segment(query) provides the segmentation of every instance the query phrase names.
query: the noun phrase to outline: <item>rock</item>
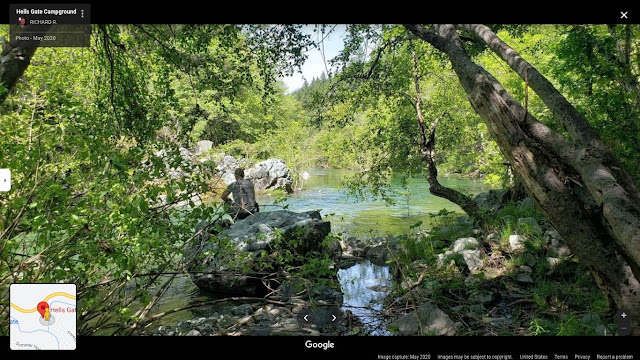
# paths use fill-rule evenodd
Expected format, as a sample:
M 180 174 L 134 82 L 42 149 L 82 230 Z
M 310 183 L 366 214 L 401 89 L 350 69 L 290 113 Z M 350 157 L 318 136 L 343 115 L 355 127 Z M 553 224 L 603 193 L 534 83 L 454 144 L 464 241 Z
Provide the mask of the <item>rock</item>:
M 478 236 L 482 234 L 482 230 L 478 229 L 473 229 L 472 232 L 472 234 Z
M 169 157 L 168 152 L 164 149 L 155 152 L 154 155 L 162 159 L 162 160 L 165 165 L 168 174 L 171 179 L 176 179 L 190 176 L 189 175 L 189 171 L 182 168 L 188 168 L 188 164 L 192 161 L 193 155 L 188 149 L 183 148 L 179 148 L 179 157 Z
M 246 168 L 249 164 L 248 160 L 243 158 L 237 159 L 230 155 L 224 155 L 217 161 L 216 165 L 216 169 L 227 186 L 235 181 L 234 170 L 239 167 L 245 169 L 245 178 L 247 174 Z
M 526 227 L 530 227 L 532 232 L 536 234 L 542 234 L 542 230 L 536 219 L 532 217 L 528 217 L 526 218 L 522 218 L 518 219 L 518 225 L 524 226 Z
M 272 314 L 268 311 L 262 308 L 260 308 L 254 313 L 253 317 L 256 322 L 273 322 L 275 319 L 274 315 Z
M 236 316 L 244 316 L 249 315 L 253 313 L 253 307 L 249 304 L 243 304 L 238 306 L 231 309 L 231 314 L 235 315 Z
M 198 142 L 197 143 L 195 147 L 195 155 L 198 156 L 207 151 L 211 150 L 213 146 L 213 142 L 208 140 L 202 140 Z
M 238 322 L 239 325 L 250 325 L 254 323 L 254 319 L 253 319 L 252 315 L 248 315 L 239 319 Z
M 292 184 L 292 178 L 289 170 L 283 160 L 279 159 L 269 159 L 255 165 L 254 168 L 248 170 L 245 174 L 246 178 L 253 181 L 256 189 L 263 190 L 268 190 L 283 189 L 289 193 L 293 193 Z
M 218 325 L 223 328 L 228 328 L 236 324 L 238 322 L 230 316 L 226 315 L 223 315 L 221 319 L 218 321 Z
M 414 335 L 426 335 L 430 334 L 445 335 L 455 335 L 456 329 L 455 325 L 449 316 L 435 305 L 430 303 L 427 303 L 422 305 L 415 310 L 397 319 L 390 324 L 390 327 L 397 329 L 399 335 L 409 336 Z M 420 324 L 422 324 L 422 333 L 420 333 Z M 418 316 L 420 320 L 418 323 Z
M 469 238 L 460 238 L 455 241 L 453 245 L 452 251 L 455 252 L 460 252 L 464 250 L 471 249 L 477 249 L 480 245 L 476 238 L 472 237 L 467 237 Z
M 327 303 L 338 304 L 342 304 L 343 295 L 342 293 L 334 289 L 329 286 L 321 286 L 313 289 L 310 293 L 311 298 L 319 303 L 323 301 Z
M 488 192 L 483 192 L 476 195 L 473 199 L 480 208 L 494 212 L 499 210 L 510 201 L 511 197 L 511 191 L 508 189 L 495 189 Z
M 501 206 L 506 205 L 511 199 L 512 194 L 510 189 L 498 189 L 494 190 L 490 190 L 490 193 L 493 192 L 493 196 Z
M 440 240 L 432 240 L 431 243 L 434 249 L 441 249 L 445 247 L 446 245 L 446 243 L 444 241 Z
M 480 250 L 464 250 L 460 252 L 463 257 L 466 264 L 469 270 L 473 273 L 478 271 L 482 269 L 483 265 L 483 261 L 482 254 Z
M 596 334 L 600 336 L 614 336 L 615 334 L 615 332 L 610 329 L 606 326 L 602 324 L 599 324 L 595 329 Z
M 502 317 L 488 318 L 488 322 L 492 325 L 496 327 L 505 327 L 512 324 L 513 320 L 509 317 L 505 316 Z
M 311 251 L 320 250 L 322 241 L 330 231 L 330 222 L 319 220 L 320 214 L 300 213 L 282 210 L 267 212 L 261 212 L 236 222 L 229 228 L 225 229 L 218 235 L 218 239 L 226 239 L 237 251 L 250 253 L 246 261 L 251 265 L 252 258 L 262 251 L 274 251 L 270 245 L 275 239 L 280 237 L 286 243 L 291 243 L 291 239 L 295 239 L 299 245 L 295 249 L 301 256 Z M 219 260 L 216 249 L 217 244 L 208 242 L 208 236 L 204 236 L 184 253 L 187 258 L 195 258 L 189 264 L 189 270 L 192 274 L 192 279 L 196 285 L 202 289 L 224 294 L 255 295 L 264 287 L 261 281 L 250 276 L 228 275 L 215 274 L 226 269 L 226 265 Z M 210 252 L 209 256 L 203 258 L 196 256 L 204 252 Z
M 486 242 L 490 244 L 493 243 L 499 243 L 501 238 L 499 234 L 495 233 L 489 233 L 486 238 Z
M 369 289 L 376 292 L 385 292 L 389 291 L 389 287 L 388 286 L 378 285 L 375 285 L 367 287 Z
M 527 273 L 531 274 L 532 272 L 532 268 L 528 266 L 524 265 L 523 265 L 519 267 L 520 272 Z
M 201 336 L 201 333 L 199 331 L 194 329 L 195 330 L 191 330 L 184 335 L 188 336 Z
M 494 298 L 494 294 L 492 292 L 479 290 L 481 291 L 472 292 L 468 300 L 474 303 L 485 304 L 490 303 L 492 302 Z
M 568 246 L 564 245 L 557 250 L 557 252 L 559 257 L 567 257 L 572 255 L 572 253 Z
M 518 207 L 519 210 L 535 209 L 532 199 L 530 197 L 526 197 L 521 203 Z
M 524 242 L 525 244 L 525 238 L 520 235 L 510 235 L 509 237 L 509 241 L 510 247 L 512 252 L 516 252 L 521 251 L 525 249 Z
M 531 274 L 527 273 L 521 273 L 517 276 L 516 280 L 519 282 L 524 283 L 532 283 L 534 282 L 531 276 Z
M 274 316 L 287 317 L 292 317 L 293 315 L 292 311 L 286 308 L 282 307 L 278 307 L 270 310 L 268 312 Z
M 547 257 L 547 261 L 550 266 L 552 269 L 556 267 L 560 262 L 560 260 L 559 258 L 551 257 Z
M 594 328 L 595 328 L 602 323 L 601 319 L 600 318 L 597 314 L 591 313 L 587 313 L 580 319 L 580 323 L 588 325 Z
M 454 253 L 450 251 L 446 251 L 445 253 L 441 253 L 437 255 L 437 262 L 438 266 L 444 266 L 445 264 L 445 259 L 446 259 L 451 255 Z
M 356 258 L 352 257 L 342 257 L 340 260 L 338 265 L 340 269 L 347 269 L 357 264 L 357 262 Z
M 388 258 L 389 252 L 386 245 L 378 245 L 373 247 L 369 248 L 366 254 L 366 258 L 370 260 L 373 263 L 377 265 L 385 265 Z
M 551 257 L 556 257 L 558 258 L 571 256 L 572 254 L 571 250 L 564 244 L 563 244 L 561 240 L 557 238 L 552 238 L 551 243 L 551 244 L 548 248 L 547 254 Z
M 557 239 L 561 240 L 563 239 L 561 235 L 559 234 L 557 230 L 553 229 L 551 230 L 546 231 L 545 235 L 546 235 L 553 239 Z
M 235 175 L 231 172 L 227 173 L 222 176 L 222 179 L 226 185 L 229 185 L 235 181 Z
M 491 192 L 483 192 L 476 195 L 473 199 L 480 208 L 490 211 L 495 211 L 499 210 L 500 206 L 498 201 Z
M 341 242 L 334 239 L 331 240 L 333 241 L 328 242 L 325 249 L 328 254 L 331 258 L 340 258 L 342 255 L 342 251 Z M 312 212 L 319 215 L 321 215 L 317 212 Z M 323 220 L 320 218 L 316 220 Z

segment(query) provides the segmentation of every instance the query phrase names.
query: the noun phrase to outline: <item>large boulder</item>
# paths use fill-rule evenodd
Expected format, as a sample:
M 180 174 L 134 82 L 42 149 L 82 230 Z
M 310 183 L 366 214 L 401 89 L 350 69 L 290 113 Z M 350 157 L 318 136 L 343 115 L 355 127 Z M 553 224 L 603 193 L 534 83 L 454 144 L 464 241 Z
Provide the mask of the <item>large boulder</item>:
M 519 218 L 518 221 L 518 225 L 524 226 L 530 228 L 531 231 L 535 234 L 542 234 L 542 229 L 535 218 L 531 217 L 528 217 L 524 218 Z
M 221 159 L 217 162 L 216 166 L 216 170 L 218 171 L 222 178 L 224 182 L 228 185 L 235 181 L 234 172 L 235 168 L 240 167 L 240 161 L 236 159 L 230 155 L 223 155 Z
M 278 249 L 279 240 L 286 244 L 296 252 L 303 255 L 311 251 L 320 250 L 322 241 L 330 231 L 330 222 L 322 220 L 320 215 L 317 211 L 298 213 L 285 210 L 267 212 L 260 212 L 237 222 L 216 236 L 217 241 L 209 241 L 211 235 L 205 232 L 199 237 L 196 245 L 186 251 L 185 256 L 190 259 L 188 268 L 192 275 L 192 279 L 196 285 L 202 289 L 218 293 L 244 295 L 253 295 L 258 294 L 265 289 L 260 279 L 250 273 L 243 275 L 237 275 L 238 271 L 223 259 L 231 259 L 236 263 L 239 257 L 232 254 L 242 255 L 244 266 L 252 267 L 256 256 L 264 250 L 268 253 Z M 198 224 L 196 231 L 202 230 L 207 224 Z
M 205 152 L 211 150 L 213 146 L 213 142 L 209 140 L 201 140 L 196 143 L 195 150 L 195 155 L 197 156 L 201 155 Z
M 164 149 L 159 150 L 153 153 L 154 155 L 162 159 L 167 169 L 169 177 L 173 179 L 177 179 L 189 176 L 189 171 L 188 167 L 193 158 L 193 154 L 189 150 L 185 148 L 179 148 L 180 157 L 176 158 L 169 156 L 169 152 Z
M 508 189 L 498 189 L 494 190 L 491 190 L 487 192 L 483 192 L 476 195 L 473 199 L 480 208 L 493 212 L 500 210 L 503 206 L 507 204 L 511 198 L 511 191 Z
M 253 168 L 248 170 L 245 175 L 247 179 L 252 180 L 256 188 L 260 190 L 270 190 L 281 189 L 286 191 L 289 193 L 293 192 L 292 185 L 292 178 L 289 170 L 284 161 L 280 159 L 269 159 L 256 164 Z
M 427 303 L 418 307 L 418 309 L 397 319 L 391 323 L 390 327 L 396 330 L 399 335 L 411 336 L 412 335 L 428 335 L 432 334 L 439 335 L 455 335 L 456 329 L 456 325 L 449 316 L 435 305 L 431 303 Z

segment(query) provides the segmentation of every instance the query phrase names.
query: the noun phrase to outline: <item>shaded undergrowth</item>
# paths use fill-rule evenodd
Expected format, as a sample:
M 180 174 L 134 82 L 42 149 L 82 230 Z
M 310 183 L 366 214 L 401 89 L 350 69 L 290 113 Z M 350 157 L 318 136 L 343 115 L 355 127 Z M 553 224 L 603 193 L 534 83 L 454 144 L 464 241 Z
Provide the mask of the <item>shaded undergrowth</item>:
M 553 232 L 545 223 L 543 217 L 532 208 L 510 203 L 498 211 L 488 215 L 484 226 L 479 227 L 466 217 L 459 217 L 449 213 L 442 213 L 432 218 L 432 229 L 399 240 L 399 244 L 388 262 L 396 280 L 391 293 L 387 298 L 386 306 L 396 317 L 407 312 L 426 302 L 433 302 L 459 324 L 456 335 L 611 335 L 615 333 L 614 312 L 598 288 L 593 278 L 574 255 L 554 257 L 549 255 Z M 478 241 L 483 264 L 482 269 L 473 272 L 468 269 L 462 255 L 454 253 L 438 262 L 438 255 L 450 250 L 454 241 L 464 237 L 475 237 Z M 513 235 L 519 235 L 524 239 L 524 248 L 519 251 L 511 250 L 509 239 Z M 542 229 L 530 220 L 526 221 L 518 220 L 533 217 Z

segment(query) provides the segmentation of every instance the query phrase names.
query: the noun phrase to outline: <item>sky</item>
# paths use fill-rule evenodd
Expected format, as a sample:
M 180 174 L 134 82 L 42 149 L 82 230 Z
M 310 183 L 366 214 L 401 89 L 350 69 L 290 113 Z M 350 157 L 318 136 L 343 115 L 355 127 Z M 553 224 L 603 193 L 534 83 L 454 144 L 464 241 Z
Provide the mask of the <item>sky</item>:
M 336 56 L 343 48 L 343 39 L 346 29 L 346 25 L 336 25 L 332 32 L 324 39 L 324 58 L 326 61 L 326 67 L 323 59 L 322 52 L 317 49 L 312 49 L 307 52 L 308 57 L 302 68 L 302 74 L 296 73 L 292 76 L 284 77 L 281 79 L 286 84 L 288 93 L 296 90 L 302 86 L 305 78 L 309 83 L 314 77 L 319 78 L 323 72 L 327 73 L 326 69 L 331 69 L 329 60 Z M 312 36 L 313 41 L 318 41 L 322 39 L 322 35 L 320 31 L 313 33 L 314 25 L 308 25 L 303 27 L 303 31 Z M 333 24 L 327 27 L 327 31 L 333 28 Z

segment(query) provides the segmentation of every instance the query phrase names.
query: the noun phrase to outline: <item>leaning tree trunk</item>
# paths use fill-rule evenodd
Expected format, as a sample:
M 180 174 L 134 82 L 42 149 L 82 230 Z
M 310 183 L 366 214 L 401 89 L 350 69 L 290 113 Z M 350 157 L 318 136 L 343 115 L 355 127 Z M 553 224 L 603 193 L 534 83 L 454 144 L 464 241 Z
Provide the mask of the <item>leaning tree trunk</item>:
M 3 44 L 3 48 L 0 54 L 0 86 L 4 87 L 6 90 L 0 93 L 0 104 L 2 104 L 19 79 L 30 64 L 31 59 L 37 48 L 39 41 L 31 46 L 25 46 L 25 41 L 12 41 Z M 30 31 L 36 31 L 45 32 L 49 29 L 50 25 L 40 25 L 38 26 L 30 26 Z
M 512 97 L 492 75 L 472 61 L 465 52 L 453 25 L 436 25 L 436 32 L 419 25 L 404 25 L 408 30 L 447 55 L 473 107 L 487 125 L 490 133 L 521 178 L 528 193 L 547 218 L 564 238 L 571 249 L 588 268 L 606 297 L 618 308 L 628 309 L 632 316 L 634 334 L 640 334 L 640 197 L 627 174 L 617 166 L 617 162 L 581 114 L 552 86 L 550 82 L 486 27 L 481 25 L 459 25 L 458 27 L 476 34 L 531 86 L 567 131 L 572 142 L 538 121 Z
M 413 71 L 414 84 L 416 93 L 414 105 L 416 111 L 420 137 L 419 144 L 421 157 L 427 168 L 427 174 L 426 178 L 429 183 L 429 190 L 431 194 L 448 200 L 460 206 L 468 215 L 479 223 L 483 223 L 484 219 L 479 207 L 473 199 L 454 189 L 442 185 L 438 180 L 438 173 L 436 164 L 434 160 L 435 150 L 435 134 L 439 121 L 449 114 L 446 112 L 433 120 L 429 128 L 427 130 L 421 106 L 422 102 L 420 87 L 420 78 L 417 57 L 412 49 Z

